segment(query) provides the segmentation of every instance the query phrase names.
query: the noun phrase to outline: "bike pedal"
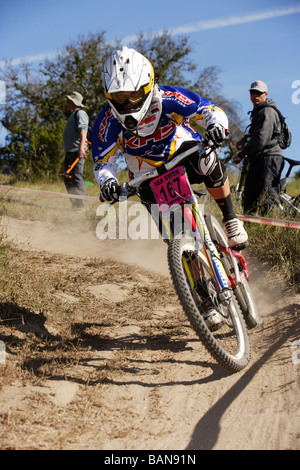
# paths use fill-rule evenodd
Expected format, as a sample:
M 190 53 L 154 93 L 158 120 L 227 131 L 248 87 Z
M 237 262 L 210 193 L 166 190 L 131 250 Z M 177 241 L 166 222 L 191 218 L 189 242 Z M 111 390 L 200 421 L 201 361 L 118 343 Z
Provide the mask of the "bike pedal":
M 239 244 L 231 248 L 234 251 L 240 251 L 246 248 L 247 246 L 248 248 L 249 243 L 247 240 L 246 242 Z

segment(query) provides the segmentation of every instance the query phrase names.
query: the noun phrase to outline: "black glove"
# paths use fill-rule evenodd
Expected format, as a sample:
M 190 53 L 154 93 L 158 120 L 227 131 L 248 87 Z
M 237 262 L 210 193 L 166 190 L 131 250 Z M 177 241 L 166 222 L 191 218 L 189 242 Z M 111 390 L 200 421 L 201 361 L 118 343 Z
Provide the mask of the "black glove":
M 225 130 L 214 124 L 212 124 L 207 128 L 205 137 L 208 142 L 211 141 L 217 148 L 221 145 L 225 138 Z
M 100 196 L 100 200 L 110 202 L 119 200 L 120 189 L 117 181 L 113 179 L 110 179 L 106 181 L 105 182 L 101 188 Z

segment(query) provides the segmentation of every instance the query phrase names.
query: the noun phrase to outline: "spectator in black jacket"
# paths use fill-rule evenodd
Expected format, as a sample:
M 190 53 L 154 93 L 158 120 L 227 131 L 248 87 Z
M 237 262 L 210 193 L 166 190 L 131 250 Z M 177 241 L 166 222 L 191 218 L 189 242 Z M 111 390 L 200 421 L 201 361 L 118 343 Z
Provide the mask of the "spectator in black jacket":
M 255 212 L 258 208 L 264 214 L 269 210 L 277 196 L 279 191 L 280 176 L 284 165 L 283 156 L 283 152 L 278 143 L 276 135 L 281 126 L 279 117 L 276 111 L 272 106 L 276 106 L 275 102 L 271 99 L 267 98 L 268 92 L 267 86 L 262 80 L 257 80 L 250 85 L 250 99 L 253 104 L 253 109 L 251 113 L 251 123 L 248 131 L 242 139 L 237 143 L 236 147 L 239 152 L 233 159 L 233 163 L 237 164 L 241 162 L 244 157 L 247 157 L 249 164 L 245 184 L 243 202 L 243 208 L 245 213 Z

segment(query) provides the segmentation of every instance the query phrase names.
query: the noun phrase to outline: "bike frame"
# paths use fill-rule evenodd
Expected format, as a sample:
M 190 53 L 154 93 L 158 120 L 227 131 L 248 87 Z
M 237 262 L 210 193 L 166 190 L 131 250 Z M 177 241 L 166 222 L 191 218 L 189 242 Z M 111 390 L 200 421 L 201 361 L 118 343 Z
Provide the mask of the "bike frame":
M 279 198 L 278 205 L 282 211 L 284 209 L 281 203 L 285 203 L 286 204 L 293 210 L 297 213 L 300 214 L 300 209 L 298 208 L 294 205 L 294 201 L 296 197 L 292 197 L 287 194 L 285 192 L 280 194 L 279 193 Z
M 239 252 L 233 251 L 230 248 L 221 246 L 216 247 L 211 238 L 206 222 L 196 195 L 191 188 L 191 196 L 175 206 L 171 206 L 168 210 L 161 209 L 163 205 L 163 201 L 157 201 L 160 209 L 161 219 L 166 231 L 169 235 L 171 240 L 175 237 L 172 229 L 175 211 L 180 210 L 182 218 L 193 235 L 196 241 L 196 246 L 197 254 L 206 258 L 212 274 L 220 293 L 229 294 L 229 289 L 235 289 L 242 281 L 242 277 L 247 279 L 248 275 L 246 260 Z M 155 169 L 122 185 L 121 190 L 121 195 L 128 195 L 133 188 L 136 190 L 143 181 L 152 180 L 179 166 L 182 160 L 198 150 L 203 158 L 208 152 L 214 150 L 210 148 L 205 148 L 203 144 L 199 143 L 176 157 L 169 162 L 163 165 L 159 170 Z M 234 268 L 234 278 L 228 278 L 222 263 L 220 259 L 218 250 L 222 251 L 227 254 L 231 258 Z M 194 282 L 187 266 L 186 261 L 185 269 L 192 291 L 194 286 Z M 177 193 L 175 187 L 172 186 L 173 191 L 183 199 L 181 195 Z M 238 262 L 242 268 L 242 273 L 240 273 Z
M 214 278 L 221 292 L 230 287 L 230 283 L 221 261 L 220 261 L 217 249 L 212 240 L 206 224 L 204 216 L 201 211 L 198 202 L 191 203 L 192 211 L 186 210 L 183 211 L 184 220 L 186 221 L 194 236 L 199 245 L 198 250 L 201 250 L 208 262 Z

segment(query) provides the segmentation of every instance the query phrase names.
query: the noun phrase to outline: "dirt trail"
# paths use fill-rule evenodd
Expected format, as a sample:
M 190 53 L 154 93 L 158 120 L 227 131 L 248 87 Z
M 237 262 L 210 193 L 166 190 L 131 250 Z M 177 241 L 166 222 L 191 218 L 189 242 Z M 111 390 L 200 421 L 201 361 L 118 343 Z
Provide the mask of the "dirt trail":
M 100 241 L 93 233 L 70 227 L 59 228 L 49 223 L 2 217 L 1 226 L 15 245 L 32 254 L 38 262 L 39 256 L 47 256 L 47 270 L 53 262 L 64 267 L 69 262 L 72 270 L 84 273 L 89 260 L 113 259 L 116 264 L 111 269 L 116 269 L 117 263 L 127 263 L 128 269 L 118 282 L 97 281 L 81 283 L 80 288 L 103 305 L 108 302 L 107 318 L 92 322 L 88 315 L 75 325 L 85 341 L 94 341 L 87 357 L 72 365 L 64 364 L 64 374 L 54 376 L 40 372 L 39 365 L 34 369 L 39 380 L 38 384 L 11 383 L 0 390 L 1 410 L 16 420 L 10 444 L 14 448 L 46 448 L 123 450 L 144 449 L 159 450 L 234 449 L 300 449 L 299 375 L 300 363 L 299 295 L 289 292 L 282 280 L 271 277 L 268 267 L 253 259 L 249 261 L 251 283 L 263 321 L 261 325 L 251 332 L 252 360 L 247 369 L 231 376 L 211 359 L 193 333 L 183 315 L 177 300 L 171 296 L 150 308 L 145 299 L 155 279 L 162 285 L 169 282 L 166 258 L 166 245 L 160 241 Z M 43 416 L 43 423 L 31 420 L 31 430 L 35 441 L 21 441 L 24 424 L 18 424 L 17 417 L 28 413 L 34 416 L 38 407 Z M 129 316 L 124 308 L 122 319 L 117 308 L 123 300 L 139 311 L 149 312 L 147 318 Z M 81 416 L 76 415 L 79 430 L 71 432 L 69 426 L 86 397 L 91 397 Z M 60 297 L 75 311 L 78 299 L 74 293 L 63 292 Z M 44 326 L 53 335 L 56 327 L 48 319 Z M 130 304 L 133 290 L 141 293 L 134 299 L 135 305 Z M 55 420 L 47 426 L 50 412 Z M 10 447 L 6 437 L 5 448 Z M 100 269 L 105 273 L 105 263 Z M 97 329 L 91 333 L 92 326 Z

